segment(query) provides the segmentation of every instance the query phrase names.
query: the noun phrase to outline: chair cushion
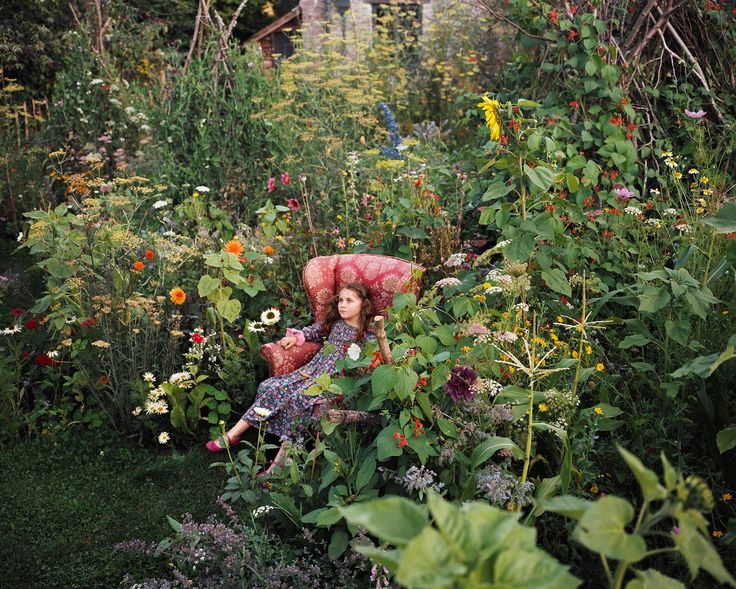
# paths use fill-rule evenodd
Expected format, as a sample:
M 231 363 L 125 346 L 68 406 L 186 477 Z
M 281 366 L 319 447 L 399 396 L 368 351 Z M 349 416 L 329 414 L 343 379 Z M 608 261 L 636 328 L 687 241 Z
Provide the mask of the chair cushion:
M 310 342 L 306 342 L 301 346 L 296 346 L 287 350 L 283 348 L 277 343 L 268 343 L 261 346 L 260 351 L 261 357 L 265 360 L 269 367 L 269 372 L 271 376 L 279 376 L 290 373 L 309 362 L 318 352 L 322 348 L 322 343 Z
M 394 292 L 412 292 L 418 296 L 420 278 L 424 268 L 412 262 L 394 257 L 372 254 L 341 254 L 343 255 L 322 256 L 311 259 L 306 265 L 303 272 L 304 287 L 313 309 L 313 314 L 317 322 L 323 318 L 327 301 L 346 284 L 353 282 L 361 282 L 368 288 L 377 314 L 385 314 L 385 309 L 392 304 Z

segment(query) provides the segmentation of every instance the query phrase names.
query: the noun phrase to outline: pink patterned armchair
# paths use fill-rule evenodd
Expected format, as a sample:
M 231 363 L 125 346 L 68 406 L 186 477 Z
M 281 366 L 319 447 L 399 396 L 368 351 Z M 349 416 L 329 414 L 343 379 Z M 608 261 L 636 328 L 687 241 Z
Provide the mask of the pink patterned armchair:
M 316 321 L 321 320 L 324 315 L 327 301 L 345 285 L 351 282 L 361 282 L 368 288 L 377 314 L 386 315 L 385 308 L 391 305 L 395 292 L 411 292 L 418 294 L 420 277 L 424 269 L 418 265 L 402 259 L 386 256 L 370 254 L 343 254 L 345 255 L 321 256 L 308 261 L 303 271 L 303 282 Z M 306 342 L 301 346 L 286 350 L 276 343 L 264 344 L 260 349 L 261 357 L 268 363 L 271 376 L 279 376 L 293 371 L 307 363 L 322 348 L 320 343 Z

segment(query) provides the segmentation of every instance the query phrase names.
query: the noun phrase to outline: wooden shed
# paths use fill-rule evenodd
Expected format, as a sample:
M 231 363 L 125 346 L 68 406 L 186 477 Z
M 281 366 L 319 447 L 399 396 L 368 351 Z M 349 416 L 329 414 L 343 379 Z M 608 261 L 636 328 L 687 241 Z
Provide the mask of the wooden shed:
M 258 43 L 262 50 L 267 67 L 271 68 L 274 64 L 274 55 L 282 57 L 289 57 L 293 52 L 293 45 L 289 35 L 295 31 L 301 24 L 302 11 L 300 6 L 297 6 L 267 26 L 262 29 L 246 40 L 246 43 Z

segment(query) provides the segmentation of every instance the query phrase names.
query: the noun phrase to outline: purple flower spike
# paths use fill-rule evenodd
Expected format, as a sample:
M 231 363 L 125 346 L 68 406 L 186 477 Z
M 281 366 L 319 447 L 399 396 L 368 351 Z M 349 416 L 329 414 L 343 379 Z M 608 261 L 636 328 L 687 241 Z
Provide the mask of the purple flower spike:
M 614 193 L 620 198 L 624 199 L 628 201 L 635 196 L 635 193 L 624 187 L 614 188 Z
M 684 112 L 686 116 L 692 119 L 700 119 L 704 117 L 707 113 L 705 111 L 701 110 L 696 111 L 696 112 L 685 109 Z

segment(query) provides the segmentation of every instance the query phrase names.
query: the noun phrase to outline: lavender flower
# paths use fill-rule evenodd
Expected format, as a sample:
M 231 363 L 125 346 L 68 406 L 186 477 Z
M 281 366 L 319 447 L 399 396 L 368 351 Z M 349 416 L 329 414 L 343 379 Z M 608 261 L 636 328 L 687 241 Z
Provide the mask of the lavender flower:
M 468 401 L 472 399 L 474 394 L 473 386 L 478 377 L 477 373 L 473 368 L 463 365 L 458 365 L 453 368 L 448 381 L 445 385 L 445 390 L 456 403 L 462 400 Z
M 533 489 L 533 484 L 528 481 L 522 484 L 515 476 L 504 472 L 500 466 L 493 464 L 487 469 L 477 475 L 476 482 L 476 489 L 483 494 L 486 499 L 495 504 L 502 506 L 510 502 L 515 504 L 524 506 L 531 502 L 530 494 Z
M 692 119 L 700 119 L 704 117 L 707 113 L 701 109 L 702 110 L 694 111 L 690 111 L 686 109 L 685 108 L 684 112 L 686 116 Z

